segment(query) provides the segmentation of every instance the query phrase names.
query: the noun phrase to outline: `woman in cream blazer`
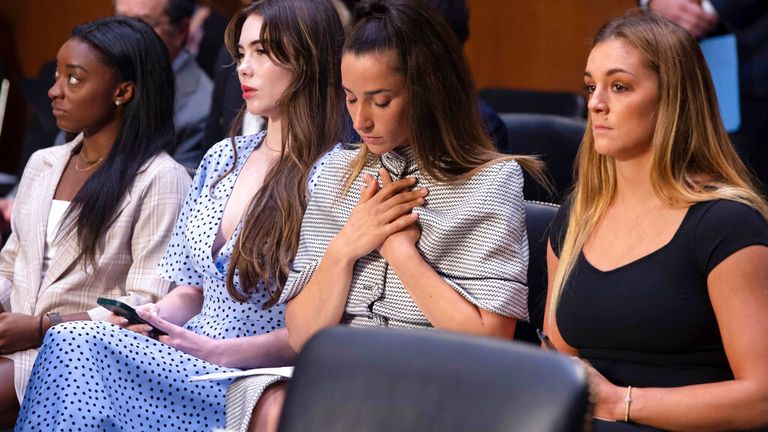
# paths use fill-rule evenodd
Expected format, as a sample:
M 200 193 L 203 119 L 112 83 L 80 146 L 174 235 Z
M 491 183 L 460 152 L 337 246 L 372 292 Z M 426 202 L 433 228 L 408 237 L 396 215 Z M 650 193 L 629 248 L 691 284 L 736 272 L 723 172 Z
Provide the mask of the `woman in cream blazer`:
M 116 316 L 96 305 L 97 297 L 115 298 L 133 305 L 156 301 L 167 293 L 170 284 L 155 273 L 155 266 L 163 255 L 191 180 L 186 171 L 163 150 L 173 147 L 173 92 L 171 67 L 164 46 L 150 26 L 140 21 L 123 17 L 101 20 L 99 25 L 78 27 L 57 54 L 56 80 L 49 92 L 58 126 L 66 131 L 83 131 L 70 143 L 38 151 L 31 157 L 23 175 L 11 217 L 12 234 L 0 255 L 0 416 L 0 429 L 12 425 L 46 329 L 65 320 L 116 320 Z

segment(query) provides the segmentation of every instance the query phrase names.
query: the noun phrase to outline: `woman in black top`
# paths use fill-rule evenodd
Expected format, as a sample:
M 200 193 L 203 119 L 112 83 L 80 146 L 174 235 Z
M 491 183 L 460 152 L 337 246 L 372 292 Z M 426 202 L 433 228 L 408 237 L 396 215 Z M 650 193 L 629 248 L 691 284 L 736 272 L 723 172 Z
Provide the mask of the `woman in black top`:
M 589 96 L 589 124 L 579 152 L 575 189 L 555 220 L 548 253 L 549 285 L 545 326 L 557 349 L 588 360 L 597 392 L 595 412 L 597 430 L 730 430 L 768 427 L 768 209 L 722 128 L 711 78 L 697 43 L 685 30 L 665 19 L 648 15 L 632 15 L 612 20 L 596 34 L 583 78 Z M 610 423 L 605 420 L 637 424 Z

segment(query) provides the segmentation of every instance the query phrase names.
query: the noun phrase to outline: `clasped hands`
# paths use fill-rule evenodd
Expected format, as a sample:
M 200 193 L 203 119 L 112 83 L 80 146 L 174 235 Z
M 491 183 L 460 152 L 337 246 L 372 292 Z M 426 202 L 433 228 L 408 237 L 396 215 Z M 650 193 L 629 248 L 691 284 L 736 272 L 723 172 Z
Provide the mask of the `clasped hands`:
M 409 189 L 416 184 L 416 178 L 408 177 L 394 182 L 386 169 L 381 168 L 379 172 L 382 182 L 381 188 L 376 179 L 367 174 L 363 175 L 364 184 L 360 197 L 347 222 L 328 247 L 333 247 L 342 252 L 348 260 L 354 261 L 376 250 L 389 262 L 403 256 L 405 251 L 414 251 L 421 234 L 417 221 L 418 217 L 413 209 L 424 204 L 428 192 L 426 188 Z

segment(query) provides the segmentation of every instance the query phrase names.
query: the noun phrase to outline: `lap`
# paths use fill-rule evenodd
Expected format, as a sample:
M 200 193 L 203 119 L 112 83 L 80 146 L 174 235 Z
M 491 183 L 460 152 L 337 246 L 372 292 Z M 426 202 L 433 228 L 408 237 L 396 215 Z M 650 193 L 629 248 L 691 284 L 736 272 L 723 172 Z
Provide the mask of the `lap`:
M 659 432 L 663 430 L 647 426 L 631 423 L 605 421 L 596 419 L 595 418 L 593 432 Z

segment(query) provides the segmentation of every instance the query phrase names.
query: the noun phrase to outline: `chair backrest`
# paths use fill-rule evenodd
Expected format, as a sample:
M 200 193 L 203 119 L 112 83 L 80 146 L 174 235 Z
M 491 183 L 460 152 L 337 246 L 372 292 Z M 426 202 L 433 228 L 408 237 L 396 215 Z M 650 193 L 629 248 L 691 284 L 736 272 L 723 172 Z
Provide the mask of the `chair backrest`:
M 395 329 L 335 327 L 319 333 L 304 348 L 298 358 L 293 378 L 289 383 L 279 427 L 279 432 L 304 432 L 308 431 L 341 432 L 363 431 L 370 432 L 472 432 L 478 431 L 573 432 L 590 427 L 590 397 L 585 368 L 568 357 L 542 351 L 526 345 L 482 337 L 443 332 Z
M 584 120 L 565 118 L 560 116 L 539 114 L 501 114 L 500 117 L 505 124 L 508 134 L 508 142 L 506 147 L 499 150 L 510 154 L 539 155 L 546 164 L 547 169 L 553 181 L 554 193 L 550 194 L 526 174 L 524 186 L 524 197 L 530 200 L 559 202 L 573 183 L 573 166 L 579 146 L 585 130 L 586 124 Z
M 551 222 L 558 210 L 559 206 L 550 203 L 525 201 L 526 226 L 529 249 L 529 259 L 527 277 L 529 291 L 528 304 L 530 322 L 517 322 L 514 339 L 539 345 L 540 343 L 535 332 L 535 328 L 542 328 L 546 300 L 547 284 L 547 272 L 546 253 Z
M 488 88 L 480 91 L 478 95 L 498 113 L 533 113 L 558 115 L 567 117 L 586 118 L 586 103 L 584 98 L 580 93 L 566 92 L 557 92 L 504 88 Z

